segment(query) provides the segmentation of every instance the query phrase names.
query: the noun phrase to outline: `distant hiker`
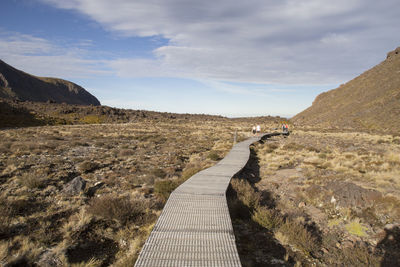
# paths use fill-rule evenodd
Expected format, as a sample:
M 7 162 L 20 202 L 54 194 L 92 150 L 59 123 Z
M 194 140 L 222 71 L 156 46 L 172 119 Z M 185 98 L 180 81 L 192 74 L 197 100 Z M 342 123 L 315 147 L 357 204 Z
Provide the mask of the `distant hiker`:
M 285 123 L 283 124 L 282 125 L 282 132 L 284 133 L 288 133 L 288 125 L 289 124 Z
M 257 134 L 256 133 L 256 126 L 253 126 L 252 131 L 253 135 Z
M 261 129 L 260 125 L 257 125 L 256 129 L 257 135 L 260 134 L 261 130 Z

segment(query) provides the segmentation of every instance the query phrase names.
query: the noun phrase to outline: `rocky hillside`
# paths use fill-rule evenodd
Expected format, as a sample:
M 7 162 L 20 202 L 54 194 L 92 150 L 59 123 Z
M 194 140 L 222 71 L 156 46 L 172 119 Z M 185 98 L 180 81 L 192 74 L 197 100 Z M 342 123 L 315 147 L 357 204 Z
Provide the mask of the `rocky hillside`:
M 71 82 L 61 79 L 37 77 L 16 69 L 0 60 L 0 97 L 4 98 L 24 101 L 47 102 L 63 103 L 83 105 L 101 105 L 97 98 L 92 95 L 83 88 Z
M 388 54 L 386 60 L 352 80 L 336 89 L 321 94 L 317 96 L 311 107 L 296 115 L 292 120 L 297 125 L 328 128 L 352 129 L 368 131 L 394 133 L 400 131 L 400 47 Z

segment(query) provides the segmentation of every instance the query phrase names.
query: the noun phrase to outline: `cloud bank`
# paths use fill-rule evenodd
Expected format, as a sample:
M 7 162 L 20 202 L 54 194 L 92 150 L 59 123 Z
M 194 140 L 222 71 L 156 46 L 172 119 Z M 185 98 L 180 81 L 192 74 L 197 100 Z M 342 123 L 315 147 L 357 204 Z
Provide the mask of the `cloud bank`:
M 385 53 L 400 45 L 400 40 L 397 27 L 400 23 L 398 12 L 398 0 L 375 1 L 371 0 L 284 0 L 280 1 L 262 0 L 233 1 L 229 0 L 150 0 L 142 1 L 120 0 L 40 0 L 57 8 L 73 10 L 88 16 L 99 23 L 106 29 L 124 36 L 162 36 L 168 39 L 169 43 L 153 51 L 154 59 L 125 58 L 112 60 L 107 63 L 118 75 L 126 77 L 178 77 L 224 81 L 290 84 L 330 84 L 346 81 L 384 59 Z

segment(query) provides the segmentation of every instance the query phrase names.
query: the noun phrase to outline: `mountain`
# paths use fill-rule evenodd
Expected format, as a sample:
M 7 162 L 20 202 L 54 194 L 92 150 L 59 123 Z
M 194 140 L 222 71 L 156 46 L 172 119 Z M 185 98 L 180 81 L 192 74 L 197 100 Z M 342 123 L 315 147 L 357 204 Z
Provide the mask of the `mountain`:
M 78 85 L 65 80 L 54 78 L 47 78 L 34 76 L 14 68 L 1 60 L 0 61 L 0 97 L 4 98 L 24 101 L 49 102 L 85 105 L 101 105 L 97 98 Z
M 290 120 L 296 125 L 301 126 L 309 126 L 317 128 L 329 128 L 361 130 L 392 133 L 399 132 L 400 128 L 400 47 L 395 50 L 387 54 L 387 58 L 381 63 L 357 77 L 336 89 L 325 92 L 317 96 L 311 107 L 310 107 L 295 116 Z

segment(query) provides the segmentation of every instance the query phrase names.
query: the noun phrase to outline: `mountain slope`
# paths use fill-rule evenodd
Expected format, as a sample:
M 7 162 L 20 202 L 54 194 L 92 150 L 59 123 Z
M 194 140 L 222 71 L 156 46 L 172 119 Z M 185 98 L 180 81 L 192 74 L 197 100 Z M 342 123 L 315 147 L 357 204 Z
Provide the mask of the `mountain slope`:
M 37 77 L 16 69 L 0 60 L 0 97 L 10 99 L 16 99 L 26 101 L 46 102 L 48 101 L 52 102 L 85 105 L 100 105 L 100 102 L 92 95 L 83 88 L 71 82 L 62 79 Z
M 296 125 L 302 125 L 327 128 L 356 129 L 383 132 L 398 132 L 400 129 L 400 47 L 389 53 L 386 60 L 352 80 L 336 89 L 318 95 L 314 101 L 312 106 L 293 117 L 292 120 Z

